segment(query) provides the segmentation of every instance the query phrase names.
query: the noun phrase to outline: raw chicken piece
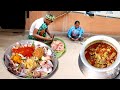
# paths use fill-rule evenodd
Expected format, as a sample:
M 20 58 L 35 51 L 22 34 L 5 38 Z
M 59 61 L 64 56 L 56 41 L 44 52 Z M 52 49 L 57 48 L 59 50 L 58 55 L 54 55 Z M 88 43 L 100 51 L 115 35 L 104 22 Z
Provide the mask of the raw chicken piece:
M 64 50 L 64 43 L 58 40 L 54 41 L 53 40 L 53 44 L 52 42 L 51 47 L 53 50 L 60 51 Z
M 51 43 L 51 48 L 54 50 L 56 50 L 57 46 L 57 44 L 53 43 L 56 41 L 53 41 L 52 45 Z

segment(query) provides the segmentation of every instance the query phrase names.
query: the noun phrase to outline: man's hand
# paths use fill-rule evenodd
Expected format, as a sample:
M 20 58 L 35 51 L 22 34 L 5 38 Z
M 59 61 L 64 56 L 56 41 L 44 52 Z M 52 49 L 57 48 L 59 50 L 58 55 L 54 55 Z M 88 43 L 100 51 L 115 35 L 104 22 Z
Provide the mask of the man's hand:
M 54 38 L 55 35 L 50 34 L 50 37 L 53 38 Z
M 53 40 L 53 38 L 49 38 L 46 40 L 51 41 Z

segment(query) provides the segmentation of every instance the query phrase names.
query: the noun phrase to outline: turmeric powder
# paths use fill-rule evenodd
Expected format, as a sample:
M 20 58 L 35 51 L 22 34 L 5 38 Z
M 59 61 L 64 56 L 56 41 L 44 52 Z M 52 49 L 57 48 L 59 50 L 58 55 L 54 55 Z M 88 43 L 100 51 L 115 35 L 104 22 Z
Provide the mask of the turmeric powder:
M 16 63 L 20 64 L 22 61 L 21 59 L 22 57 L 16 53 L 17 54 L 12 55 L 11 58 L 15 64 Z

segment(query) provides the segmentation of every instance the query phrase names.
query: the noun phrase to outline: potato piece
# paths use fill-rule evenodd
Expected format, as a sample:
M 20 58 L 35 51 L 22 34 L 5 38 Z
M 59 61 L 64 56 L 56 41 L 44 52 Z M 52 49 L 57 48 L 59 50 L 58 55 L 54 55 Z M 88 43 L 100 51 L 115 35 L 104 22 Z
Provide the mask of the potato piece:
M 108 51 L 109 52 L 110 52 L 110 48 L 106 50 Z
M 106 62 L 106 60 L 105 59 L 101 59 L 99 63 L 100 64 L 105 64 Z
M 103 55 L 103 56 L 105 60 L 108 56 L 108 52 L 105 52 Z
M 115 55 L 116 57 L 116 54 L 117 53 L 113 52 L 110 57 L 110 61 Z
M 34 60 L 30 59 L 27 59 L 26 62 L 24 62 L 25 67 L 29 69 L 35 68 L 37 65 L 37 64 Z

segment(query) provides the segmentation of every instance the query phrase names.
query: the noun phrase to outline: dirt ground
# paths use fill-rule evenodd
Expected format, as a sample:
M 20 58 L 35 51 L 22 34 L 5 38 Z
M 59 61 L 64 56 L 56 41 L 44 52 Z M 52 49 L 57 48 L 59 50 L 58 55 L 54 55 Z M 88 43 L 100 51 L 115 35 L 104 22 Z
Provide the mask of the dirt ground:
M 82 43 L 82 42 L 78 41 L 72 41 L 67 38 L 66 33 L 52 32 L 53 33 L 57 36 L 54 36 L 60 38 L 66 43 L 67 50 L 65 54 L 61 57 L 58 59 L 59 63 L 58 68 L 54 74 L 49 78 L 51 79 L 85 79 L 85 77 L 80 70 L 78 63 L 78 58 Z M 8 46 L 18 41 L 22 40 L 26 40 L 28 35 L 28 31 L 23 32 L 25 33 L 17 32 L 10 32 L 0 31 L 0 79 L 17 79 L 17 77 L 16 77 L 7 71 L 5 65 L 4 67 L 3 58 L 4 53 Z M 83 41 L 83 43 L 86 39 L 95 34 L 91 34 L 87 33 L 86 32 L 85 37 Z M 120 40 L 120 36 L 113 35 L 112 37 L 113 37 L 119 41 Z

